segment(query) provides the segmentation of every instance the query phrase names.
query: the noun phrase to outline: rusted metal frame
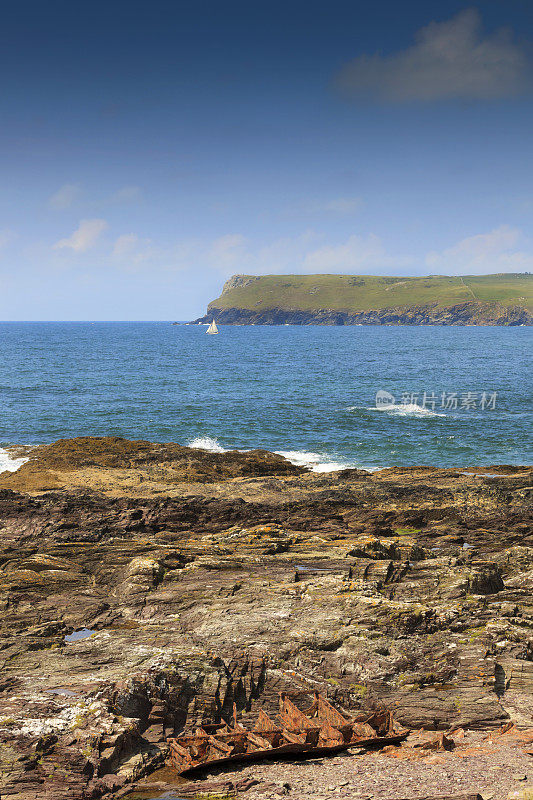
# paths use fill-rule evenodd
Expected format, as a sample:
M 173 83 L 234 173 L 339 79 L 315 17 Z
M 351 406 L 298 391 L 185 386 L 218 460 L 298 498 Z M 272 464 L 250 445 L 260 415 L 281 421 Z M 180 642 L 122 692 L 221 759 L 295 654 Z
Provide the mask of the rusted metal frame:
M 306 713 L 301 712 L 284 693 L 280 693 L 280 725 L 274 722 L 264 711 L 260 711 L 253 731 L 249 731 L 237 721 L 236 706 L 233 710 L 233 725 L 222 723 L 198 727 L 193 736 L 184 736 L 169 741 L 172 764 L 182 773 L 204 766 L 219 764 L 241 759 L 247 760 L 281 756 L 290 753 L 319 753 L 337 752 L 354 744 L 370 747 L 399 742 L 406 736 L 406 731 L 396 732 L 391 712 L 383 710 L 370 715 L 360 715 L 354 719 L 347 719 L 319 694 L 315 692 L 315 701 Z

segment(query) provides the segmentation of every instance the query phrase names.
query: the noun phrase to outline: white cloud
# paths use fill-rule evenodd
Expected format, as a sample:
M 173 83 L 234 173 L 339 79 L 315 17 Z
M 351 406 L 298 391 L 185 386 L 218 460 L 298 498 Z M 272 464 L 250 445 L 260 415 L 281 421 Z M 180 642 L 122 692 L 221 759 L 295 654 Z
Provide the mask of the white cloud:
M 222 271 L 230 270 L 231 271 L 239 264 L 249 262 L 251 255 L 247 250 L 247 245 L 245 237 L 240 234 L 227 234 L 213 241 L 208 250 L 207 257 L 209 261 Z
M 210 269 L 228 276 L 238 271 L 253 274 L 294 272 L 303 271 L 303 261 L 311 246 L 316 244 L 320 237 L 311 230 L 298 236 L 281 238 L 264 245 L 255 244 L 239 233 L 229 233 L 212 240 L 188 239 L 165 246 L 156 245 L 149 239 L 143 239 L 133 233 L 119 236 L 114 243 L 111 254 L 113 260 L 118 267 L 130 269 L 135 268 L 165 271 Z
M 309 272 L 315 271 L 357 272 L 368 269 L 372 270 L 376 269 L 381 270 L 388 267 L 396 268 L 400 266 L 410 264 L 412 260 L 401 257 L 394 257 L 387 253 L 379 237 L 371 233 L 366 236 L 351 235 L 345 243 L 337 245 L 328 245 L 307 253 L 303 263 L 304 271 Z
M 292 237 L 283 237 L 263 246 L 255 246 L 240 234 L 229 234 L 214 240 L 203 254 L 199 254 L 198 261 L 203 261 L 213 268 L 225 274 L 231 274 L 236 271 L 254 274 L 294 272 L 302 271 L 304 259 L 311 245 L 316 242 L 319 237 L 312 231 L 308 231 L 298 236 Z
M 504 225 L 487 233 L 475 235 L 462 240 L 453 246 L 440 252 L 433 251 L 427 254 L 425 263 L 432 272 L 443 274 L 477 274 L 533 271 L 533 254 L 519 248 L 524 237 L 520 230 Z
M 81 189 L 79 185 L 73 184 L 65 184 L 48 198 L 48 206 L 56 210 L 63 210 L 71 207 L 79 197 L 81 194 Z
M 353 95 L 368 94 L 387 101 L 428 101 L 453 98 L 466 99 L 493 99 L 515 94 L 525 88 L 527 82 L 528 64 L 524 51 L 513 39 L 509 31 L 501 30 L 491 35 L 483 36 L 479 13 L 473 9 L 461 12 L 450 20 L 431 23 L 417 32 L 414 44 L 405 50 L 386 56 L 379 55 L 358 57 L 346 65 L 337 77 L 338 87 Z
M 54 244 L 54 249 L 71 249 L 75 252 L 80 253 L 87 251 L 94 246 L 102 233 L 108 227 L 108 223 L 102 219 L 85 219 L 80 221 L 80 224 L 70 237 L 62 239 Z
M 192 243 L 186 254 L 186 261 L 180 260 L 182 267 L 193 264 L 202 264 L 226 275 L 238 272 L 249 274 L 317 273 L 420 274 L 477 274 L 533 271 L 533 255 L 523 234 L 517 229 L 504 225 L 489 232 L 466 238 L 444 250 L 430 252 L 418 260 L 409 255 L 392 253 L 376 234 L 352 235 L 341 243 L 324 243 L 322 236 L 313 231 L 308 231 L 298 236 L 281 238 L 264 245 L 256 245 L 240 234 L 230 234 L 219 238 L 208 244 Z
M 441 251 L 430 251 L 420 258 L 391 252 L 377 234 L 352 235 L 339 243 L 326 242 L 323 235 L 311 230 L 298 235 L 279 238 L 262 244 L 250 240 L 240 233 L 229 233 L 212 240 L 185 239 L 168 245 L 155 243 L 134 233 L 123 234 L 116 238 L 109 253 L 109 264 L 126 271 L 161 273 L 211 270 L 225 277 L 235 273 L 257 274 L 307 274 L 311 273 L 376 274 L 476 274 L 533 271 L 533 256 L 522 233 L 517 229 L 504 225 L 489 232 L 466 238 Z M 69 248 L 80 253 L 94 246 L 107 224 L 104 220 L 83 220 L 72 236 L 57 243 L 54 248 Z
M 323 238 L 311 229 L 302 234 L 292 237 L 285 237 L 278 239 L 267 245 L 259 248 L 256 258 L 256 273 L 262 274 L 268 271 L 277 273 L 305 271 L 303 264 L 306 254 Z
M 135 268 L 165 271 L 210 269 L 227 276 L 237 272 L 249 274 L 282 274 L 291 273 L 304 274 L 312 272 L 348 272 L 398 270 L 413 263 L 412 259 L 389 254 L 379 238 L 373 234 L 366 236 L 351 236 L 343 244 L 317 246 L 324 240 L 322 235 L 310 230 L 292 237 L 282 237 L 265 244 L 254 243 L 239 233 L 229 233 L 210 241 L 185 240 L 167 247 L 156 246 L 148 239 L 142 239 L 133 233 L 120 236 L 114 243 L 112 256 L 117 266 L 129 269 Z
M 141 238 L 135 234 L 125 234 L 118 237 L 115 241 L 112 252 L 112 257 L 117 260 L 127 262 L 130 266 L 134 265 L 138 265 L 149 260 L 153 256 L 155 251 L 151 246 L 151 240 Z
M 487 233 L 469 237 L 440 252 L 432 251 L 416 260 L 412 255 L 396 254 L 388 249 L 380 237 L 373 233 L 361 235 L 354 234 L 339 243 L 326 242 L 323 235 L 309 229 L 299 235 L 284 237 L 262 244 L 250 240 L 240 233 L 229 233 L 212 240 L 187 239 L 167 245 L 159 245 L 134 233 L 123 234 L 115 240 L 111 252 L 111 263 L 121 269 L 164 273 L 191 270 L 200 273 L 204 270 L 211 270 L 225 277 L 234 273 L 263 274 L 355 273 L 400 275 L 405 274 L 474 274 L 533 271 L 533 256 L 528 250 L 523 233 L 509 226 L 502 226 Z
M 113 247 L 112 256 L 116 258 L 124 258 L 136 250 L 140 238 L 134 234 L 120 235 L 116 240 Z
M 139 186 L 131 185 L 129 186 L 125 186 L 119 189 L 110 196 L 109 203 L 118 204 L 136 202 L 140 200 L 142 196 L 142 192 Z
M 213 243 L 205 244 L 195 240 L 186 240 L 168 245 L 156 244 L 149 238 L 143 238 L 133 233 L 120 235 L 115 241 L 111 253 L 111 258 L 114 266 L 129 272 L 140 272 L 145 271 L 165 273 L 192 268 L 199 270 L 208 260 L 207 252 L 213 247 Z

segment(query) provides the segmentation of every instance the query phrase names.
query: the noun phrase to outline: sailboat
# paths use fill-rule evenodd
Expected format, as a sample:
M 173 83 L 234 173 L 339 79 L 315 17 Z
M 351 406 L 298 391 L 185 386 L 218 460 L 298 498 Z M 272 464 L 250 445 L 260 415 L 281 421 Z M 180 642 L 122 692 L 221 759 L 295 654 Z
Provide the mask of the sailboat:
M 208 334 L 217 334 L 219 333 L 215 320 L 213 319 L 206 332 Z

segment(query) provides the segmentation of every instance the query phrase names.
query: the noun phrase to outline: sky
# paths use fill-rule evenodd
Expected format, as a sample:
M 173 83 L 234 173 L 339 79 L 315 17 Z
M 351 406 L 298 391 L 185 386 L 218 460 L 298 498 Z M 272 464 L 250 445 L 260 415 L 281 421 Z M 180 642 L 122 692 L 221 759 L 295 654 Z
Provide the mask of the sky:
M 186 320 L 201 315 L 231 274 L 316 273 L 419 275 L 533 271 L 533 18 L 530 0 L 486 0 L 473 5 L 453 0 L 283 0 L 37 0 L 12 0 L 4 4 L 0 34 L 0 320 Z

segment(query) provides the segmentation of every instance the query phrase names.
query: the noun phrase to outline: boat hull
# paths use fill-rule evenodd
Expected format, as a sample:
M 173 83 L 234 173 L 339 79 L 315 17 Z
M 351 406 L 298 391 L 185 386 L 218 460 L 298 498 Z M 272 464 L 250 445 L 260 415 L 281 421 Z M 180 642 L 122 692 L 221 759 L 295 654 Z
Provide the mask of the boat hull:
M 306 713 L 299 710 L 285 694 L 280 694 L 279 721 L 274 721 L 261 710 L 253 730 L 248 730 L 238 722 L 235 707 L 232 724 L 224 723 L 201 726 L 192 734 L 184 734 L 168 740 L 170 751 L 169 763 L 182 775 L 234 763 L 292 758 L 323 757 L 353 748 L 376 749 L 389 745 L 398 744 L 409 735 L 409 730 L 396 728 L 390 711 L 382 711 L 354 719 L 344 716 L 319 694 L 315 694 L 315 702 Z

